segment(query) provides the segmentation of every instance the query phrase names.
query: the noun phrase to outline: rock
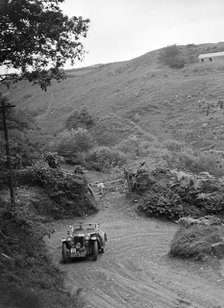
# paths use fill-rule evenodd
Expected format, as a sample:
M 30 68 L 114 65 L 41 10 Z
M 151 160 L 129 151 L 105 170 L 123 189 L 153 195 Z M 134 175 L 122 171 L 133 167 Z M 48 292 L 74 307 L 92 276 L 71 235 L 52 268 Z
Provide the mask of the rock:
M 222 241 L 220 241 L 220 242 L 212 244 L 211 246 L 212 250 L 212 253 L 216 256 L 220 258 L 223 258 L 224 256 L 224 242 Z

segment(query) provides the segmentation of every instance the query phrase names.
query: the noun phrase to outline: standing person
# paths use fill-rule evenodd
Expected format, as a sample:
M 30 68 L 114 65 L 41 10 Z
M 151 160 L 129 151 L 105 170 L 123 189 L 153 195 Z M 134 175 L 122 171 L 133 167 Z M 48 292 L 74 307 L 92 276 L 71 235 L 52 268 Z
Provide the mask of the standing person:
M 104 191 L 105 187 L 105 186 L 102 182 L 97 184 L 97 188 L 99 189 L 99 194 L 101 194 L 102 195 Z

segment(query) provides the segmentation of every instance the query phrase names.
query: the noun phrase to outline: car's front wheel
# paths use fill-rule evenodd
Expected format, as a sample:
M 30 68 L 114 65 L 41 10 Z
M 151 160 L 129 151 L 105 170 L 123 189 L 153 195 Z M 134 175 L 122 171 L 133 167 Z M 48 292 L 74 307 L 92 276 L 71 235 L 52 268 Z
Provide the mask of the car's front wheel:
M 100 249 L 101 253 L 103 253 L 105 252 L 105 247 L 101 247 L 101 251 Z
M 63 243 L 62 246 L 62 259 L 63 263 L 65 263 L 69 262 L 70 257 L 69 256 L 69 250 L 67 248 L 66 243 Z
M 98 246 L 98 242 L 96 241 L 94 241 L 93 246 L 93 261 L 96 261 L 98 256 L 98 250 L 99 250 Z
M 107 236 L 105 232 L 102 242 L 101 251 L 103 254 L 105 250 L 106 240 L 107 242 Z

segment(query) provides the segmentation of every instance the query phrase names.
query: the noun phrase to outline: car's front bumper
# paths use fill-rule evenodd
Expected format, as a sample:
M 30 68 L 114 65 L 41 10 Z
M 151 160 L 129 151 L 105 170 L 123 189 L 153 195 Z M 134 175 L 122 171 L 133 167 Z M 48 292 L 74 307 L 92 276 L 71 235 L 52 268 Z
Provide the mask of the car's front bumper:
M 85 250 L 80 250 L 75 248 L 71 248 L 70 252 L 70 256 L 71 258 L 75 258 L 86 257 L 87 255 L 87 251 Z

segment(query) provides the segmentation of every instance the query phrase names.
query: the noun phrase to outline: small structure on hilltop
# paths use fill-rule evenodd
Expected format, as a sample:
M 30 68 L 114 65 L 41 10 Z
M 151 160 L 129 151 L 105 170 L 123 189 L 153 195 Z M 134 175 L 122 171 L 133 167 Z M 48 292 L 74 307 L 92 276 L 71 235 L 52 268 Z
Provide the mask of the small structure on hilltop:
M 215 59 L 223 59 L 224 61 L 224 51 L 220 51 L 222 52 L 217 52 L 202 54 L 199 55 L 198 58 L 200 62 L 209 61 L 213 61 Z

